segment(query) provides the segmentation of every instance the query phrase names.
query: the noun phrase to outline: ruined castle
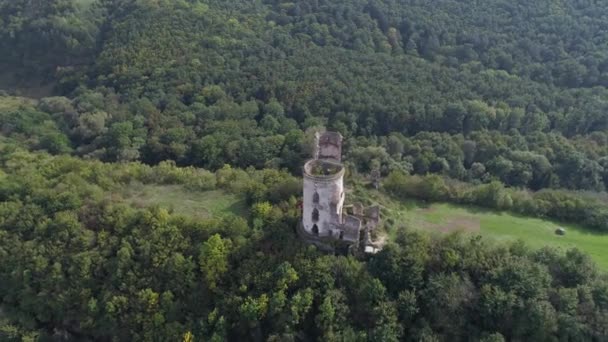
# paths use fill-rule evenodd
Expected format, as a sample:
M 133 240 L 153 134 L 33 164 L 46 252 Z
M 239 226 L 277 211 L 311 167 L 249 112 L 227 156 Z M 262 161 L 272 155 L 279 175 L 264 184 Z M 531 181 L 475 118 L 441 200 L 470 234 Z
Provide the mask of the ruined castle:
M 306 241 L 316 245 L 323 250 L 332 251 L 339 249 L 351 252 L 375 253 L 379 250 L 371 240 L 371 232 L 379 225 L 379 206 L 364 207 L 360 204 L 345 205 L 344 179 L 345 169 L 341 162 L 342 148 L 342 136 L 335 132 L 316 133 L 313 158 L 304 165 L 303 176 L 303 188 L 302 221 L 298 229 L 299 235 Z

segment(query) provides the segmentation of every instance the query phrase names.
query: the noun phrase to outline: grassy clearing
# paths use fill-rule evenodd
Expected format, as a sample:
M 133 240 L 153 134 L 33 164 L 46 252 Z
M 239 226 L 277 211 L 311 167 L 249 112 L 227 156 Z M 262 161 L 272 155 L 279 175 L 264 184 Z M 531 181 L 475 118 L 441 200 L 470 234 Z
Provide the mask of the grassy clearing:
M 596 233 L 576 225 L 541 219 L 525 217 L 473 207 L 466 207 L 447 204 L 432 204 L 428 205 L 418 201 L 398 201 L 382 193 L 368 189 L 358 188 L 353 192 L 354 196 L 366 202 L 375 202 L 382 205 L 384 220 L 389 223 L 389 236 L 394 236 L 399 229 L 406 227 L 435 232 L 463 231 L 484 236 L 499 241 L 512 241 L 520 239 L 533 248 L 548 246 L 564 249 L 575 247 L 589 254 L 601 268 L 608 269 L 608 234 Z M 566 231 L 566 236 L 559 236 L 555 234 L 556 227 L 564 227 Z
M 476 208 L 459 207 L 447 204 L 434 204 L 427 208 L 412 210 L 405 212 L 419 221 L 440 221 L 432 225 L 418 225 L 418 228 L 445 231 L 445 227 L 454 227 L 454 221 L 468 222 L 472 224 L 461 230 L 470 231 L 501 241 L 509 241 L 521 239 L 534 248 L 540 248 L 544 246 L 549 246 L 566 249 L 576 247 L 586 252 L 603 268 L 608 268 L 608 254 L 605 250 L 608 246 L 608 235 L 595 233 L 575 225 L 559 223 L 554 221 L 516 216 L 510 214 L 483 210 Z M 555 235 L 556 228 L 562 226 L 567 231 L 565 236 Z
M 158 206 L 169 209 L 174 213 L 199 218 L 206 218 L 230 214 L 246 216 L 248 211 L 245 201 L 242 197 L 227 193 L 221 190 L 205 191 L 190 191 L 179 185 L 152 185 L 132 184 L 125 188 L 121 193 L 125 200 L 135 206 L 140 208 L 154 206 Z

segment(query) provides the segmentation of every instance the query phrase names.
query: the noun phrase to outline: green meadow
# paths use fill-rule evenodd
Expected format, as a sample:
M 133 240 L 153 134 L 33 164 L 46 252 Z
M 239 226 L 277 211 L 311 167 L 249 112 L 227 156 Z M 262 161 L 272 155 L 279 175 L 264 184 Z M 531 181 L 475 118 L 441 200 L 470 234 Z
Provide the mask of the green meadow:
M 129 203 L 136 207 L 143 207 L 158 206 L 167 209 L 176 214 L 200 218 L 218 217 L 228 214 L 246 216 L 248 212 L 245 200 L 240 196 L 227 193 L 221 190 L 203 191 L 191 191 L 180 185 L 152 185 L 132 184 L 122 191 L 121 196 Z
M 377 203 L 381 205 L 389 236 L 393 238 L 399 229 L 409 228 L 441 233 L 460 231 L 473 234 L 477 234 L 496 241 L 514 241 L 520 239 L 533 248 L 539 248 L 549 246 L 561 249 L 577 248 L 589 254 L 601 268 L 608 269 L 608 234 L 597 233 L 578 225 L 536 218 L 524 217 L 504 212 L 498 212 L 474 207 L 470 207 L 441 203 L 426 204 L 419 201 L 399 201 L 380 192 L 360 189 L 355 189 L 354 195 L 368 203 Z M 560 236 L 554 232 L 559 227 L 566 228 L 566 235 Z

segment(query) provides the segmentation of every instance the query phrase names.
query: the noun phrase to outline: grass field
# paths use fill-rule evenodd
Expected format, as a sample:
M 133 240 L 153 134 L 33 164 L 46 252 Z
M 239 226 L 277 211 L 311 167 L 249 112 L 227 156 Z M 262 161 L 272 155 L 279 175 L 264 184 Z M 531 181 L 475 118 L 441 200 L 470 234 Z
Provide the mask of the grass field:
M 230 214 L 245 216 L 247 215 L 247 207 L 243 198 L 220 190 L 206 191 L 189 191 L 182 186 L 178 185 L 152 185 L 132 184 L 125 188 L 121 194 L 126 201 L 137 207 L 147 207 L 156 205 L 171 210 L 177 214 L 185 215 L 197 218 L 205 218 Z
M 362 196 L 367 201 L 381 204 L 384 218 L 386 222 L 394 222 L 388 236 L 394 236 L 400 227 L 407 227 L 434 232 L 441 232 L 462 231 L 481 235 L 485 237 L 499 241 L 512 241 L 520 239 L 533 248 L 539 248 L 549 246 L 565 249 L 576 247 L 590 255 L 601 268 L 608 269 L 608 234 L 599 234 L 576 225 L 534 218 L 524 217 L 502 212 L 497 212 L 480 208 L 459 206 L 448 204 L 432 204 L 428 205 L 417 201 L 399 201 L 376 191 L 358 189 L 354 193 L 356 197 Z M 555 235 L 556 227 L 562 227 L 566 229 L 566 236 Z

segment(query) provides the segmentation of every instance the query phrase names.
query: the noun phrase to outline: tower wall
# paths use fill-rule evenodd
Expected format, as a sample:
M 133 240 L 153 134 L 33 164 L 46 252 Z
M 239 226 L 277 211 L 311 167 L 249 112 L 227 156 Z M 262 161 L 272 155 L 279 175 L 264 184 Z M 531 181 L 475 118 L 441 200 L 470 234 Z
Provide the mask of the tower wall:
M 312 235 L 327 236 L 339 234 L 337 225 L 341 224 L 342 212 L 344 201 L 344 188 L 343 184 L 344 170 L 343 166 L 337 163 L 319 160 L 312 160 L 305 164 L 303 182 L 303 227 L 306 232 Z M 337 171 L 328 175 L 321 175 L 313 173 L 313 167 L 320 164 L 333 166 Z M 315 209 L 318 211 L 318 220 L 314 213 Z M 315 223 L 319 233 L 314 229 Z M 318 198 L 318 202 L 314 201 Z
M 340 162 L 342 154 L 342 142 L 343 138 L 341 134 L 336 132 L 325 132 L 321 133 L 316 133 L 316 141 L 314 157 L 316 159 L 325 159 Z

